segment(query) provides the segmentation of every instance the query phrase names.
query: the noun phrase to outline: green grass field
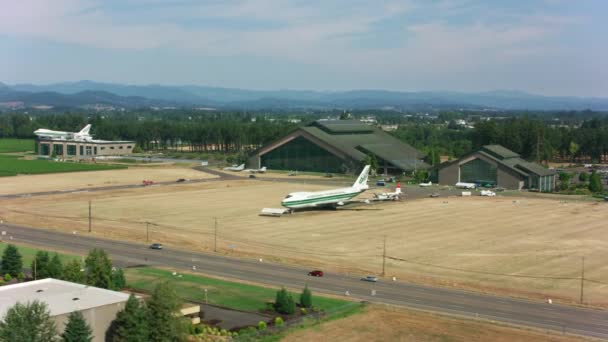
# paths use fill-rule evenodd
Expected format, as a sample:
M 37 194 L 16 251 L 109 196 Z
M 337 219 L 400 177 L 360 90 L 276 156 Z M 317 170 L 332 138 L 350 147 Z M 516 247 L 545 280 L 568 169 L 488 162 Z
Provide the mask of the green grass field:
M 34 174 L 57 173 L 66 172 L 89 171 L 93 171 L 117 169 L 123 169 L 128 166 L 120 165 L 96 164 L 90 164 L 71 162 L 57 162 L 49 160 L 22 160 L 15 156 L 9 156 L 5 155 L 0 157 L 0 176 L 14 176 L 18 174 Z
M 265 310 L 267 302 L 273 302 L 275 298 L 277 289 L 270 288 L 221 280 L 200 276 L 185 274 L 180 277 L 173 276 L 171 271 L 144 267 L 127 269 L 126 273 L 127 281 L 130 287 L 137 290 L 148 292 L 152 291 L 157 283 L 169 280 L 174 285 L 179 296 L 184 300 L 205 301 L 204 289 L 208 289 L 208 303 L 245 311 L 254 311 Z M 317 296 L 313 293 L 313 305 L 323 310 L 330 310 L 344 305 L 349 302 L 337 299 Z M 299 298 L 299 293 L 292 293 L 296 302 Z
M 35 144 L 33 139 L 20 139 L 4 138 L 0 140 L 0 153 L 23 152 L 34 151 L 34 144 Z
M 47 251 L 52 255 L 55 253 L 47 250 L 15 245 L 19 251 L 22 256 L 23 268 L 29 268 L 33 260 L 35 255 L 39 250 L 43 250 Z M 80 260 L 81 256 L 74 255 L 61 253 L 58 253 L 61 260 L 64 265 L 68 262 L 74 259 Z M 0 254 L 1 256 L 5 249 L 7 245 L 6 242 L 0 242 Z

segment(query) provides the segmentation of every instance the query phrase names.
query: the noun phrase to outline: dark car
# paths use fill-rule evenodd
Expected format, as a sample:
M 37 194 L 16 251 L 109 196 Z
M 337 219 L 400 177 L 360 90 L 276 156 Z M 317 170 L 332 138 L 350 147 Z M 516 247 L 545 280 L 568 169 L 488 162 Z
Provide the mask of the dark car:
M 149 248 L 151 249 L 155 249 L 159 250 L 163 249 L 163 245 L 159 243 L 154 243 L 152 244 L 151 244 Z
M 308 272 L 308 276 L 321 277 L 323 277 L 324 274 L 323 271 L 319 270 L 315 270 Z
M 247 177 L 252 179 L 257 178 L 254 174 L 253 174 L 251 174 Z
M 178 178 L 176 182 L 180 183 L 178 182 L 184 182 L 187 180 L 183 178 L 179 178 L 179 180 Z

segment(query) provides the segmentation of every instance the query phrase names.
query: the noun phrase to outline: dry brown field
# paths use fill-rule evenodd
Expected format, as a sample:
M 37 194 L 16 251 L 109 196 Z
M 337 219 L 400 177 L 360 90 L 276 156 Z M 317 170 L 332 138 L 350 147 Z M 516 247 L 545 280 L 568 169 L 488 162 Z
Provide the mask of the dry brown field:
M 185 167 L 170 165 L 161 165 L 153 166 L 147 165 L 145 166 L 131 166 L 127 169 L 117 170 L 76 172 L 61 174 L 21 175 L 10 177 L 4 177 L 0 178 L 0 195 L 11 194 L 17 194 L 61 190 L 79 189 L 106 186 L 134 184 L 140 184 L 145 179 L 149 179 L 157 182 L 177 180 L 178 178 L 193 179 L 201 179 L 215 177 L 211 175 Z
M 407 342 L 411 341 L 422 342 L 439 342 L 450 341 L 457 342 L 482 341 L 505 342 L 523 342 L 527 341 L 548 342 L 562 342 L 589 341 L 583 338 L 559 335 L 540 331 L 520 329 L 497 325 L 481 321 L 464 320 L 426 313 L 399 309 L 381 306 L 369 306 L 361 313 L 343 319 L 327 322 L 317 326 L 291 333 L 281 340 L 282 342 L 315 341 L 376 342 L 382 341 Z
M 585 303 L 604 307 L 608 301 L 608 204 L 595 202 L 568 202 L 545 199 L 505 197 L 489 198 L 474 197 L 462 198 L 455 197 L 379 203 L 335 210 L 306 211 L 278 218 L 257 216 L 262 207 L 280 207 L 280 200 L 288 193 L 294 191 L 321 190 L 323 186 L 269 181 L 237 180 L 95 192 L 0 200 L 0 217 L 9 222 L 66 231 L 87 231 L 88 200 L 93 202 L 93 236 L 146 242 L 146 221 L 150 222 L 150 242 L 161 242 L 172 247 L 212 252 L 214 243 L 214 219 L 217 219 L 218 251 L 222 253 L 296 263 L 311 267 L 357 274 L 381 273 L 384 235 L 386 238 L 386 276 L 408 281 L 437 284 L 500 293 L 573 302 L 578 300 L 580 289 L 581 257 L 585 256 Z

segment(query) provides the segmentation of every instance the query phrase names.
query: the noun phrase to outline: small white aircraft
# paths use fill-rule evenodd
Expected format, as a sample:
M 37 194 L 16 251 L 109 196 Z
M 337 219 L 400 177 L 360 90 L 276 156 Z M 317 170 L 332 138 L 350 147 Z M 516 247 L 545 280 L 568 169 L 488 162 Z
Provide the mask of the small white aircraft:
M 474 183 L 458 182 L 454 185 L 458 188 L 467 189 L 474 189 L 476 188 L 476 184 Z
M 290 193 L 283 199 L 281 203 L 284 207 L 292 209 L 309 208 L 328 206 L 341 206 L 354 197 L 360 194 L 369 188 L 368 184 L 367 184 L 370 165 L 366 165 L 357 179 L 351 187 L 312 192 L 296 192 Z
M 226 167 L 222 170 L 228 171 L 232 171 L 237 172 L 243 171 L 245 167 L 245 164 L 235 165 L 237 164 L 235 164 L 230 167 Z
M 481 196 L 494 197 L 496 196 L 496 193 L 490 190 L 481 190 L 480 194 Z
M 430 181 L 427 183 L 420 183 L 419 186 L 422 187 L 428 187 L 432 186 L 432 182 Z
M 398 183 L 396 188 L 394 192 L 382 193 L 378 193 L 374 194 L 374 199 L 381 201 L 390 200 L 399 200 L 401 197 L 402 193 L 400 183 Z
M 41 128 L 35 131 L 34 130 L 34 134 L 41 138 L 60 140 L 88 141 L 90 141 L 94 138 L 89 134 L 91 128 L 91 124 L 87 124 L 81 131 L 77 132 L 71 132 L 55 131 Z
M 251 173 L 265 173 L 267 171 L 267 167 L 263 166 L 265 167 L 263 167 L 259 169 L 247 169 L 244 171 Z

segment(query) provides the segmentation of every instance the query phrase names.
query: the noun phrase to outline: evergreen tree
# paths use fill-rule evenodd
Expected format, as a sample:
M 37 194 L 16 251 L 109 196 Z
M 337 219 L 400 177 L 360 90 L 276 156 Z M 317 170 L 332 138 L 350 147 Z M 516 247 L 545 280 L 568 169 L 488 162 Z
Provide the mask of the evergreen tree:
M 584 182 L 590 181 L 589 180 L 589 174 L 586 172 L 581 172 L 579 175 L 579 181 Z
M 291 294 L 287 292 L 286 288 L 283 288 L 277 292 L 274 306 L 276 311 L 283 314 L 293 314 L 295 311 L 295 302 Z
M 81 265 L 79 261 L 75 259 L 69 261 L 63 269 L 61 279 L 72 282 L 84 284 L 85 280 L 84 274 L 81 270 Z
M 164 282 L 157 285 L 147 303 L 149 334 L 149 341 L 153 342 L 182 341 L 187 331 L 187 327 L 184 323 L 184 320 L 176 315 L 181 305 L 181 301 L 173 288 L 168 282 Z
M 300 296 L 300 306 L 305 308 L 309 308 L 312 307 L 312 294 L 306 284 L 305 287 L 302 292 Z
M 2 258 L 0 265 L 2 274 L 9 274 L 13 277 L 17 277 L 22 271 L 22 259 L 21 255 L 15 245 L 9 244 L 5 249 L 3 253 Z
M 34 260 L 32 260 L 31 267 L 32 273 L 35 279 L 44 279 L 50 277 L 48 273 L 48 267 L 50 258 L 48 252 L 44 251 L 38 251 L 35 256 Z
M 111 274 L 112 272 L 112 264 L 106 253 L 103 249 L 92 249 L 85 260 L 86 270 L 86 283 L 89 285 L 107 289 L 111 288 L 112 284 Z
M 593 193 L 598 193 L 602 192 L 603 188 L 601 178 L 599 174 L 597 172 L 593 171 L 589 179 L 589 190 Z
M 115 290 L 120 290 L 125 288 L 126 286 L 126 279 L 125 279 L 123 270 L 121 268 L 117 268 L 117 269 L 112 271 L 112 289 Z
M 111 335 L 111 340 L 114 342 L 148 342 L 148 336 L 149 326 L 148 326 L 146 309 L 135 296 L 131 295 L 125 305 L 124 309 L 118 313 L 113 325 L 113 329 Z
M 61 340 L 64 342 L 91 342 L 93 338 L 92 334 L 92 330 L 87 323 L 80 311 L 75 311 L 70 313 L 68 317 L 68 321 L 66 325 L 63 333 L 61 336 Z
M 48 277 L 58 279 L 60 279 L 62 275 L 63 271 L 63 266 L 58 254 L 56 253 L 55 253 L 49 262 L 47 269 L 48 275 Z
M 36 301 L 26 304 L 18 303 L 9 309 L 0 323 L 0 341 L 50 342 L 54 341 L 57 333 L 55 323 L 50 317 L 50 313 L 45 303 Z

